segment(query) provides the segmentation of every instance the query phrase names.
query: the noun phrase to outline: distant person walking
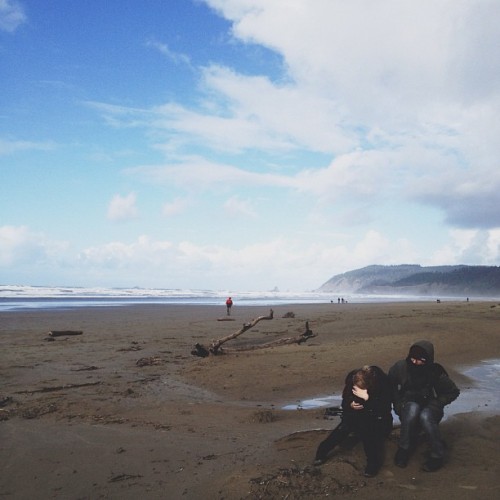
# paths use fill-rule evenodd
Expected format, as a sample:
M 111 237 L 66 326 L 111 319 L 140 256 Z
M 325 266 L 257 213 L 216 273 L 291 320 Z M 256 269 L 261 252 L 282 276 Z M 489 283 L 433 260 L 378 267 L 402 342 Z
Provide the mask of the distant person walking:
M 227 315 L 230 316 L 231 314 L 231 310 L 233 303 L 232 298 L 230 297 L 228 297 L 226 301 Z
M 419 430 L 423 430 L 427 436 L 430 444 L 430 452 L 422 470 L 430 472 L 436 471 L 442 467 L 444 460 L 444 444 L 441 439 L 439 425 L 444 413 L 444 406 L 448 405 L 458 397 L 460 392 L 456 385 L 449 377 L 445 369 L 439 364 L 434 362 L 434 347 L 431 342 L 423 340 L 415 343 L 411 346 L 407 357 L 395 363 L 390 369 L 388 374 L 393 393 L 393 403 L 394 409 L 401 422 L 399 445 L 394 461 L 396 465 L 404 469 L 408 463 L 409 459 L 417 444 L 417 438 Z

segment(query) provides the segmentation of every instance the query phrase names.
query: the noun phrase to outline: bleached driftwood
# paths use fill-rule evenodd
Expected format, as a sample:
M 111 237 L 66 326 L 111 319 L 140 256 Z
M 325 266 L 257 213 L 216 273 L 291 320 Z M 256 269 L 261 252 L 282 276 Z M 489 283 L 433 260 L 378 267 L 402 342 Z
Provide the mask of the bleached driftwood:
M 274 341 L 263 344 L 242 348 L 233 348 L 232 351 L 252 350 L 266 348 L 275 347 L 284 345 L 299 344 L 299 345 L 316 336 L 309 328 L 308 322 L 306 322 L 306 327 L 305 331 L 301 334 L 295 337 L 290 337 L 286 338 L 278 339 Z
M 306 322 L 306 327 L 303 333 L 295 337 L 287 337 L 263 344 L 248 347 L 225 349 L 223 351 L 221 346 L 228 341 L 236 338 L 250 329 L 260 321 L 273 319 L 273 311 L 271 308 L 269 316 L 261 316 L 244 325 L 239 331 L 217 340 L 213 340 L 209 347 L 206 347 L 201 344 L 197 343 L 191 353 L 196 356 L 202 357 L 206 357 L 211 354 L 215 355 L 223 353 L 237 352 L 274 347 L 292 344 L 300 344 L 316 336 L 309 328 L 308 322 Z
M 274 316 L 274 312 L 271 308 L 269 315 L 265 316 L 260 316 L 254 319 L 249 323 L 245 323 L 241 329 L 234 333 L 220 339 L 214 340 L 212 342 L 208 348 L 198 343 L 194 345 L 194 349 L 190 352 L 194 355 L 202 357 L 206 357 L 212 354 L 216 355 L 220 353 L 221 346 L 228 341 L 236 338 L 247 331 L 253 327 L 262 320 L 272 320 Z

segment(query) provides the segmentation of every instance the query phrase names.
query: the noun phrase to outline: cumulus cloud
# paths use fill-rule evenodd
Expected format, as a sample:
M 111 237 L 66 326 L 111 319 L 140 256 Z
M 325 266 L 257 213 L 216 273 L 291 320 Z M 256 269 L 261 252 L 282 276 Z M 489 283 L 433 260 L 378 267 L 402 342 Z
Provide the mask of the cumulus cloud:
M 30 233 L 27 227 L 22 226 L 18 227 L 14 226 L 2 226 L 0 229 L 0 261 L 1 265 L 6 266 L 14 263 L 20 260 L 29 259 L 40 251 L 40 248 L 34 235 Z
M 430 256 L 428 264 L 433 265 L 439 265 L 445 262 L 451 264 L 488 265 L 498 265 L 500 257 L 500 229 L 490 230 L 456 229 L 450 231 L 450 238 L 448 242 L 436 251 L 434 255 Z
M 342 197 L 366 203 L 366 198 L 396 197 L 440 209 L 449 226 L 492 229 L 499 226 L 500 172 L 500 123 L 496 111 L 500 105 L 500 60 L 496 55 L 500 40 L 500 2 L 482 0 L 418 2 L 316 0 L 274 1 L 260 0 L 205 0 L 210 7 L 232 22 L 232 34 L 238 42 L 265 46 L 282 56 L 286 73 L 280 82 L 263 75 L 245 75 L 216 63 L 200 69 L 201 98 L 197 106 L 187 107 L 173 101 L 148 109 L 134 109 L 94 103 L 115 126 L 139 126 L 154 131 L 155 147 L 177 157 L 176 163 L 138 168 L 134 173 L 187 185 L 227 183 L 245 185 L 261 183 L 314 195 L 319 201 L 335 201 Z M 268 162 L 268 171 L 237 167 L 242 154 L 255 150 Z M 181 155 L 193 147 L 225 153 L 230 160 L 224 163 Z M 299 159 L 303 153 L 318 153 L 332 158 L 321 167 L 304 165 Z M 173 55 L 168 47 L 155 46 L 168 54 Z
M 63 255 L 67 248 L 67 244 L 65 242 L 50 240 L 43 234 L 38 232 L 32 231 L 28 226 L 18 226 L 6 225 L 0 227 L 0 266 L 6 268 L 18 266 L 37 266 L 44 265 L 57 259 Z
M 24 9 L 21 3 L 15 0 L 0 0 L 0 30 L 12 33 L 16 30 L 19 26 L 27 21 L 27 17 L 25 14 Z
M 109 286 L 122 286 L 193 287 L 193 283 L 200 283 L 200 273 L 204 274 L 202 287 L 218 289 L 225 286 L 235 289 L 260 290 L 278 285 L 280 289 L 295 288 L 298 281 L 304 290 L 317 288 L 335 274 L 374 263 L 399 264 L 403 254 L 406 262 L 412 262 L 418 251 L 409 240 L 388 237 L 376 230 L 369 230 L 342 242 L 337 238 L 311 242 L 291 235 L 278 237 L 263 241 L 236 243 L 231 246 L 201 244 L 187 240 L 176 242 L 143 235 L 131 242 L 113 241 L 70 252 L 67 243 L 49 240 L 45 235 L 21 226 L 2 226 L 0 230 L 0 267 L 5 277 L 13 266 L 22 265 L 28 280 L 41 265 L 56 279 L 61 274 L 61 263 L 67 272 L 64 279 L 71 275 L 72 284 L 86 286 L 98 283 Z M 453 230 L 450 236 L 450 241 L 429 253 L 424 265 L 448 263 L 488 264 L 495 265 L 500 257 L 500 231 Z M 266 278 L 273 281 L 266 284 Z
M 122 221 L 129 220 L 134 218 L 138 215 L 138 211 L 136 205 L 136 197 L 135 193 L 131 193 L 125 196 L 118 195 L 118 194 L 113 197 L 109 205 L 107 215 L 108 219 L 112 221 Z

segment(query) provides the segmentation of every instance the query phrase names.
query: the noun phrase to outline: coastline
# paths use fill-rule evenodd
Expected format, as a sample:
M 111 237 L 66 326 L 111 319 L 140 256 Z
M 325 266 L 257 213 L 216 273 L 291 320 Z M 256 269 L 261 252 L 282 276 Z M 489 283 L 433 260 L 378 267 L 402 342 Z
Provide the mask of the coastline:
M 473 387 L 472 381 L 461 373 L 462 368 L 500 355 L 499 332 L 500 304 L 494 301 L 418 302 L 353 304 L 290 304 L 273 306 L 274 320 L 264 321 L 234 341 L 234 346 L 246 347 L 303 332 L 306 321 L 317 336 L 300 345 L 290 345 L 202 359 L 189 354 L 193 345 L 231 334 L 253 318 L 269 312 L 269 306 L 233 306 L 232 321 L 216 321 L 225 314 L 225 307 L 157 304 L 109 307 L 0 312 L 0 332 L 2 399 L 11 398 L 0 410 L 2 482 L 1 490 L 6 498 L 138 498 L 258 498 L 263 490 L 292 498 L 314 498 L 319 489 L 329 487 L 332 494 L 355 495 L 359 498 L 422 498 L 432 491 L 455 495 L 458 499 L 494 497 L 499 470 L 496 462 L 499 415 L 465 413 L 448 418 L 441 426 L 450 449 L 448 464 L 436 474 L 421 473 L 419 456 L 403 471 L 392 465 L 395 438 L 388 441 L 385 467 L 373 481 L 362 477 L 363 453 L 359 446 L 336 453 L 318 472 L 310 468 L 316 445 L 336 423 L 323 419 L 323 409 L 300 411 L 283 410 L 281 405 L 327 394 L 339 394 L 346 371 L 364 364 L 378 364 L 386 371 L 393 362 L 405 356 L 410 343 L 424 337 L 436 344 L 436 360 L 444 365 L 461 388 Z M 46 341 L 48 330 L 83 330 L 82 335 Z M 289 470 L 282 484 L 277 479 L 280 470 Z M 139 367 L 138 360 L 147 358 L 152 364 Z M 293 310 L 295 318 L 282 317 Z

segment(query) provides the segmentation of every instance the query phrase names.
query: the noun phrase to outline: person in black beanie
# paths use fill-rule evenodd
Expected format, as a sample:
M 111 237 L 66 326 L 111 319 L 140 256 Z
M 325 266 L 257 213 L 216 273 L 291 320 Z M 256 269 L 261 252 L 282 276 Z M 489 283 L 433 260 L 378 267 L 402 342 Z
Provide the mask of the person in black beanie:
M 384 442 L 392 428 L 391 397 L 391 390 L 387 375 L 378 366 L 366 366 L 348 373 L 342 395 L 342 421 L 317 448 L 314 464 L 319 465 L 325 462 L 330 451 L 347 438 L 349 434 L 353 432 L 359 435 L 362 441 L 367 460 L 366 467 L 364 473 L 365 477 L 375 477 L 383 463 Z
M 444 406 L 448 405 L 458 397 L 460 392 L 455 384 L 449 377 L 445 369 L 439 364 L 434 362 L 434 346 L 430 341 L 421 340 L 413 344 L 410 348 L 407 358 L 396 362 L 388 372 L 393 394 L 392 398 L 394 410 L 401 422 L 399 446 L 394 459 L 396 465 L 403 468 L 407 466 L 410 456 L 416 446 L 416 439 L 420 428 L 424 431 L 430 441 L 430 454 L 423 466 L 424 470 L 430 472 L 436 471 L 442 467 L 444 462 L 444 446 L 440 435 L 439 424 L 444 414 Z

